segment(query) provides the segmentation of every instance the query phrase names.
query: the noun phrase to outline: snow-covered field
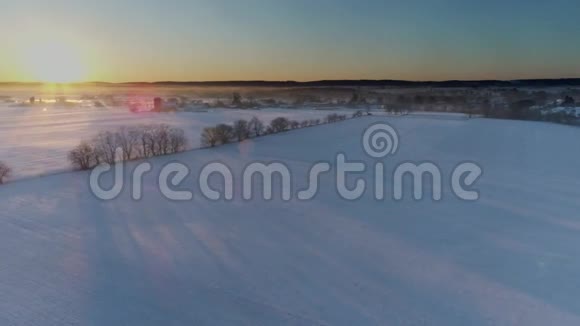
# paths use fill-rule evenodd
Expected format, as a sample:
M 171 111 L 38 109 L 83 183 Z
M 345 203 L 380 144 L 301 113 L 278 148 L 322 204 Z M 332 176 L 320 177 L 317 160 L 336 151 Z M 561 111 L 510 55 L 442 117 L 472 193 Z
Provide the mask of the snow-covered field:
M 580 118 L 580 107 L 576 107 L 574 106 L 572 107 L 557 107 L 543 111 L 544 115 L 546 113 L 563 113 L 571 115 L 577 118 Z
M 185 113 L 131 113 L 126 108 L 100 109 L 92 107 L 60 107 L 56 105 L 21 106 L 0 104 L 0 160 L 5 162 L 14 169 L 14 178 L 32 177 L 70 170 L 70 165 L 67 160 L 67 153 L 79 143 L 81 139 L 89 139 L 100 131 L 117 129 L 118 127 L 152 123 L 164 123 L 184 129 L 189 140 L 191 148 L 199 147 L 201 133 L 204 127 L 212 126 L 219 123 L 230 123 L 238 119 L 251 119 L 254 115 L 266 123 L 277 117 L 283 116 L 293 120 L 318 119 L 328 115 L 330 111 L 268 109 L 260 110 L 211 109 L 207 112 Z
M 401 133 L 400 151 L 384 163 L 389 167 L 403 161 L 434 161 L 447 173 L 460 161 L 477 161 L 486 171 L 477 184 L 481 197 L 477 202 L 460 202 L 445 189 L 443 201 L 376 201 L 369 193 L 355 203 L 340 199 L 332 186 L 332 175 L 322 175 L 320 194 L 311 202 L 292 202 L 235 199 L 230 202 L 210 202 L 197 193 L 191 202 L 173 202 L 164 200 L 157 189 L 156 173 L 146 175 L 144 200 L 133 202 L 127 188 L 118 200 L 103 202 L 88 193 L 87 172 L 75 172 L 21 181 L 0 187 L 0 325 L 532 325 L 580 325 L 580 152 L 578 148 L 580 129 L 553 124 L 479 119 L 467 120 L 420 117 L 368 117 L 265 137 L 245 143 L 152 159 L 157 173 L 163 163 L 179 160 L 195 171 L 215 159 L 239 169 L 250 161 L 282 161 L 291 166 L 297 186 L 303 185 L 309 165 L 320 160 L 333 160 L 336 152 L 345 152 L 349 159 L 373 163 L 360 149 L 360 134 L 372 122 L 387 120 Z M 92 122 L 79 122 L 73 129 L 89 130 Z M 183 186 L 191 189 L 196 182 L 193 172 Z M 4 139 L 10 137 L 9 126 L 3 125 Z

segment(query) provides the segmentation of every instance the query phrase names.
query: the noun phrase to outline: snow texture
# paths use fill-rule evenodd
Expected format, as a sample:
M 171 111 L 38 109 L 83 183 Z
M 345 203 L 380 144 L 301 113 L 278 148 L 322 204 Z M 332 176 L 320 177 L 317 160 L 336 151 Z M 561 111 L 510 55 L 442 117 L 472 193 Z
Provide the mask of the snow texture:
M 374 116 L 285 133 L 236 144 L 153 159 L 154 171 L 146 176 L 144 199 L 133 202 L 127 188 L 117 200 L 102 202 L 88 193 L 88 172 L 67 173 L 12 183 L 0 188 L 0 325 L 433 325 L 580 325 L 580 173 L 579 128 L 553 124 L 483 119 L 466 120 L 423 117 L 379 117 Z M 375 161 L 363 154 L 359 136 L 370 123 L 388 120 L 401 134 L 400 152 L 384 161 L 389 168 L 403 161 L 432 161 L 438 163 L 446 175 L 459 161 L 475 161 L 484 167 L 484 174 L 477 184 L 482 198 L 476 202 L 462 202 L 445 189 L 442 202 L 412 200 L 408 193 L 402 202 L 375 200 L 370 192 L 354 203 L 338 198 L 331 174 L 322 175 L 320 192 L 314 200 L 282 202 L 278 193 L 272 201 L 257 200 L 209 201 L 196 192 L 191 202 L 171 202 L 160 196 L 155 175 L 164 163 L 176 160 L 187 164 L 193 172 L 181 187 L 195 189 L 195 175 L 206 163 L 217 160 L 231 165 L 236 172 L 252 160 L 286 162 L 293 170 L 296 187 L 304 186 L 309 165 L 320 160 L 333 161 L 337 152 L 345 152 L 349 160 L 362 160 L 371 166 Z M 109 126 L 124 123 L 122 118 L 86 118 L 86 112 L 56 124 L 76 134 L 107 122 Z M 30 127 L 13 128 L 2 119 L 3 140 L 26 134 L 42 144 L 41 133 L 33 129 L 50 122 L 35 116 Z M 57 148 L 66 148 L 70 140 L 58 132 L 50 142 Z M 11 152 L 26 160 L 22 147 Z M 216 122 L 207 118 L 201 125 Z M 46 150 L 49 144 L 34 145 Z

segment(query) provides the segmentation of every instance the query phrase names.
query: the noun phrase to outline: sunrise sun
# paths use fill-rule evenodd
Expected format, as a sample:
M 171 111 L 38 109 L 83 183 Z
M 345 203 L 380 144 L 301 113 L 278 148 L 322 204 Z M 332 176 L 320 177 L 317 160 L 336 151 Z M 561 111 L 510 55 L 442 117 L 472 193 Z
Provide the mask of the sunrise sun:
M 26 50 L 23 57 L 25 68 L 30 76 L 36 80 L 43 82 L 60 83 L 65 83 L 81 81 L 87 77 L 88 70 L 87 63 L 84 59 L 80 51 L 71 44 L 65 42 L 51 41 L 47 41 L 38 44 L 34 44 Z

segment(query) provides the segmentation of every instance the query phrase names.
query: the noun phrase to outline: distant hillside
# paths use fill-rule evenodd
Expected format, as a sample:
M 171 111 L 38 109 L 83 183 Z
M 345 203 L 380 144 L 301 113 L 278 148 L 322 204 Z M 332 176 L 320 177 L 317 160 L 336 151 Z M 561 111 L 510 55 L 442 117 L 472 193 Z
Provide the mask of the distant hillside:
M 470 81 L 460 80 L 438 81 L 414 81 L 392 80 L 325 80 L 304 82 L 290 81 L 263 81 L 259 80 L 253 81 L 180 81 L 138 82 L 116 83 L 98 82 L 80 83 L 75 85 L 84 86 L 84 85 L 97 86 L 187 86 L 210 87 L 432 87 L 451 88 L 474 87 L 559 87 L 580 86 L 580 78 L 570 78 L 566 79 L 543 79 L 503 80 L 476 80 Z M 39 83 L 0 83 L 0 86 L 30 86 L 39 85 Z
M 507 81 L 495 80 L 461 81 L 462 80 L 439 81 L 414 81 L 392 80 L 325 80 L 305 82 L 289 81 L 224 81 L 202 82 L 180 82 L 166 81 L 150 83 L 124 83 L 124 85 L 180 86 L 231 87 L 354 87 L 458 87 L 549 87 L 580 86 L 580 78 L 574 79 L 540 79 L 518 80 Z

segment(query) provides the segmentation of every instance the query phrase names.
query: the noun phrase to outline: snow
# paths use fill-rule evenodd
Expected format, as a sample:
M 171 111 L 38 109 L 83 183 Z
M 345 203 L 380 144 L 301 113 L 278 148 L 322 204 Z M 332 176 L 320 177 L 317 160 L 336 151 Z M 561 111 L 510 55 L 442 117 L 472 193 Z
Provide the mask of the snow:
M 87 172 L 68 173 L 17 182 L 0 187 L 0 324 L 9 325 L 580 325 L 580 219 L 579 128 L 554 124 L 484 119 L 431 119 L 427 117 L 378 117 L 374 116 L 268 136 L 248 142 L 153 159 L 154 169 L 144 180 L 145 197 L 140 201 L 131 201 L 128 188 L 114 201 L 99 201 L 87 191 Z M 369 124 L 388 120 L 402 136 L 398 154 L 384 161 L 390 167 L 404 161 L 434 161 L 447 173 L 460 161 L 477 161 L 485 170 L 477 186 L 482 198 L 476 202 L 462 202 L 445 189 L 442 202 L 403 200 L 375 201 L 370 193 L 354 203 L 340 199 L 332 186 L 332 174 L 322 175 L 320 194 L 312 201 L 251 200 L 211 202 L 196 192 L 192 202 L 174 202 L 164 199 L 156 188 L 156 173 L 165 162 L 179 161 L 188 165 L 193 172 L 182 187 L 195 189 L 195 172 L 207 163 L 217 160 L 231 165 L 237 173 L 250 161 L 281 161 L 291 166 L 297 186 L 304 185 L 308 166 L 320 160 L 333 160 L 337 152 L 344 152 L 349 159 L 373 163 L 360 149 L 360 135 Z
M 70 170 L 70 166 L 67 160 L 67 153 L 79 143 L 81 139 L 89 139 L 100 131 L 117 129 L 118 127 L 152 123 L 164 123 L 184 129 L 192 148 L 199 147 L 202 129 L 220 123 L 230 123 L 238 119 L 251 119 L 254 115 L 266 123 L 281 115 L 293 120 L 320 119 L 330 113 L 311 110 L 288 110 L 274 109 L 254 110 L 210 109 L 205 112 L 155 113 L 131 113 L 127 109 L 117 108 L 100 109 L 81 105 L 66 107 L 48 103 L 44 105 L 24 106 L 0 104 L 0 160 L 6 161 L 14 170 L 14 178 L 19 179 Z
M 551 113 L 564 113 L 572 115 L 575 117 L 580 118 L 580 107 L 556 107 L 549 110 L 547 112 Z M 544 110 L 544 115 L 546 112 Z

